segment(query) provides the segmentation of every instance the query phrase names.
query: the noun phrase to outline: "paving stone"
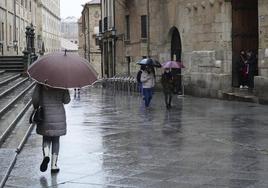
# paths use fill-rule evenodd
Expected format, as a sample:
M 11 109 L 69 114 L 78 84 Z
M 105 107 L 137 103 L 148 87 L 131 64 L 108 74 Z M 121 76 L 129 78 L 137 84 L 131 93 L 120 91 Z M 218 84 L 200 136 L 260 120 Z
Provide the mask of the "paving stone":
M 67 135 L 60 138 L 61 147 L 58 163 L 60 171 L 57 176 L 52 176 L 49 170 L 45 173 L 39 172 L 39 166 L 42 159 L 41 141 L 42 137 L 36 134 L 34 130 L 24 148 L 18 157 L 17 162 L 5 187 L 25 187 L 42 188 L 46 187 L 69 188 L 134 188 L 211 188 L 238 188 L 265 187 L 268 183 L 267 177 L 268 171 L 268 151 L 265 144 L 268 131 L 268 106 L 245 103 L 192 97 L 188 96 L 181 98 L 174 97 L 172 110 L 166 110 L 164 104 L 162 93 L 155 93 L 150 109 L 144 109 L 143 100 L 137 94 L 129 95 L 123 92 L 115 93 L 109 90 L 93 89 L 83 89 L 80 98 L 73 98 L 70 104 L 66 105 L 67 123 Z M 0 150 L 0 158 L 7 160 L 8 156 L 5 152 Z M 5 166 L 2 162 L 1 169 Z

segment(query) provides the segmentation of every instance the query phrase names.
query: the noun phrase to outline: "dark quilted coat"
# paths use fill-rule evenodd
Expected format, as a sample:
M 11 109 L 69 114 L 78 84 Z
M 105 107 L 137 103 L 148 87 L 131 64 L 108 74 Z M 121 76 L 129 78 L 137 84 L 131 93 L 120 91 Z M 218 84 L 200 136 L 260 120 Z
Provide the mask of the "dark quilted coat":
M 68 104 L 70 102 L 70 98 L 69 91 L 64 89 L 57 89 L 44 86 L 37 84 L 37 85 L 34 90 L 32 97 L 32 101 L 34 108 L 37 108 L 39 105 L 41 97 L 42 95 L 42 100 L 44 111 L 44 120 L 42 124 L 38 125 L 36 130 L 38 134 L 45 136 L 61 136 L 66 134 L 66 115 L 65 113 L 64 104 Z M 41 96 L 40 92 L 42 92 Z

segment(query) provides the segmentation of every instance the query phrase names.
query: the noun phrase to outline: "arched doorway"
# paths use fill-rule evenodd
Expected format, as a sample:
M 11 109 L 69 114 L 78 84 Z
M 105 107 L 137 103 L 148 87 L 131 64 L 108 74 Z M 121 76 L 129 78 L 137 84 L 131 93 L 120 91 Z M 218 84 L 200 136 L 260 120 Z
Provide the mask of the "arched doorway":
M 171 58 L 169 59 L 176 61 L 181 61 L 181 54 L 182 50 L 181 39 L 180 34 L 177 28 L 176 27 L 172 27 L 169 32 L 171 41 Z M 181 69 L 174 69 L 172 71 L 175 76 L 176 81 L 177 85 L 176 84 L 175 94 L 182 94 L 182 82 Z
M 248 50 L 253 51 L 253 53 L 257 55 L 258 51 L 258 42 L 259 38 L 258 33 L 258 0 L 232 0 L 232 57 L 232 86 L 237 87 L 240 85 L 239 80 L 239 59 L 241 50 L 247 51 Z M 250 74 L 257 75 L 258 71 L 257 60 L 253 68 L 255 72 Z M 253 80 L 253 75 L 251 77 Z
M 170 31 L 171 35 L 171 60 L 180 61 L 181 61 L 181 50 L 182 52 L 181 41 L 180 34 L 177 28 L 176 27 L 172 27 Z

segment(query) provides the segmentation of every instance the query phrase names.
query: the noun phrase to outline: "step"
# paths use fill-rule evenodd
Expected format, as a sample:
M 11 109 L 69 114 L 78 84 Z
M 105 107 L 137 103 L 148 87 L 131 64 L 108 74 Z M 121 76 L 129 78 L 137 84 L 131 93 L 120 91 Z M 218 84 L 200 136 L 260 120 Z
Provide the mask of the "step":
M 25 67 L 23 66 L 15 65 L 17 66 L 0 66 L 1 71 L 2 70 L 11 69 L 22 69 Z
M 23 72 L 25 70 L 23 68 L 19 69 L 19 68 L 10 69 L 6 68 L 8 69 L 2 69 L 6 71 L 4 72 Z
M 13 62 L 11 63 L 0 63 L 0 66 L 9 66 L 20 65 L 20 66 L 25 64 L 22 62 Z
M 0 58 L 0 62 L 11 61 L 21 61 L 25 58 L 1 58 L 1 55 Z
M 0 60 L 2 61 L 3 60 L 8 60 L 12 59 L 19 60 L 25 58 L 22 56 L 0 56 Z
M 237 101 L 247 102 L 258 103 L 258 98 L 252 94 L 250 93 L 245 94 L 241 93 L 233 92 L 224 92 L 223 94 L 223 98 L 228 100 Z
M 1 65 L 0 63 L 0 69 L 3 68 L 1 69 L 8 68 L 13 68 L 20 67 L 20 68 L 25 66 L 23 64 L 19 64 L 5 65 Z
M 232 88 L 232 92 L 246 94 L 251 93 L 249 94 L 253 94 L 254 93 L 254 89 L 250 88 L 242 88 L 244 89 L 238 88 Z
M 24 62 L 22 61 L 12 61 L 8 62 L 0 62 L 0 65 L 6 65 L 19 64 L 24 64 Z

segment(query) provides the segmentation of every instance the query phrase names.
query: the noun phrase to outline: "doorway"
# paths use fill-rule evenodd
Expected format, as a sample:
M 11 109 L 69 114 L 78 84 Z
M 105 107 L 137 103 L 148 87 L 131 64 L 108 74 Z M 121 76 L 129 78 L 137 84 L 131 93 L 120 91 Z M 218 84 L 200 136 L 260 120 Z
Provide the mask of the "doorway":
M 171 40 L 171 60 L 173 61 L 177 61 L 181 62 L 181 51 L 182 53 L 181 39 L 180 34 L 177 28 L 176 27 L 172 27 L 170 30 Z M 174 93 L 177 94 L 183 94 L 182 87 L 182 80 L 181 69 L 173 69 L 172 72 L 174 76 L 174 79 L 176 79 L 176 84 Z
M 238 62 L 239 64 L 240 51 L 244 50 L 245 51 L 249 50 L 253 52 L 257 57 L 258 51 L 258 42 L 259 38 L 258 33 L 258 0 L 232 0 L 232 87 L 239 87 L 239 67 Z M 257 65 L 255 65 L 256 69 L 254 71 L 254 75 L 258 75 Z

